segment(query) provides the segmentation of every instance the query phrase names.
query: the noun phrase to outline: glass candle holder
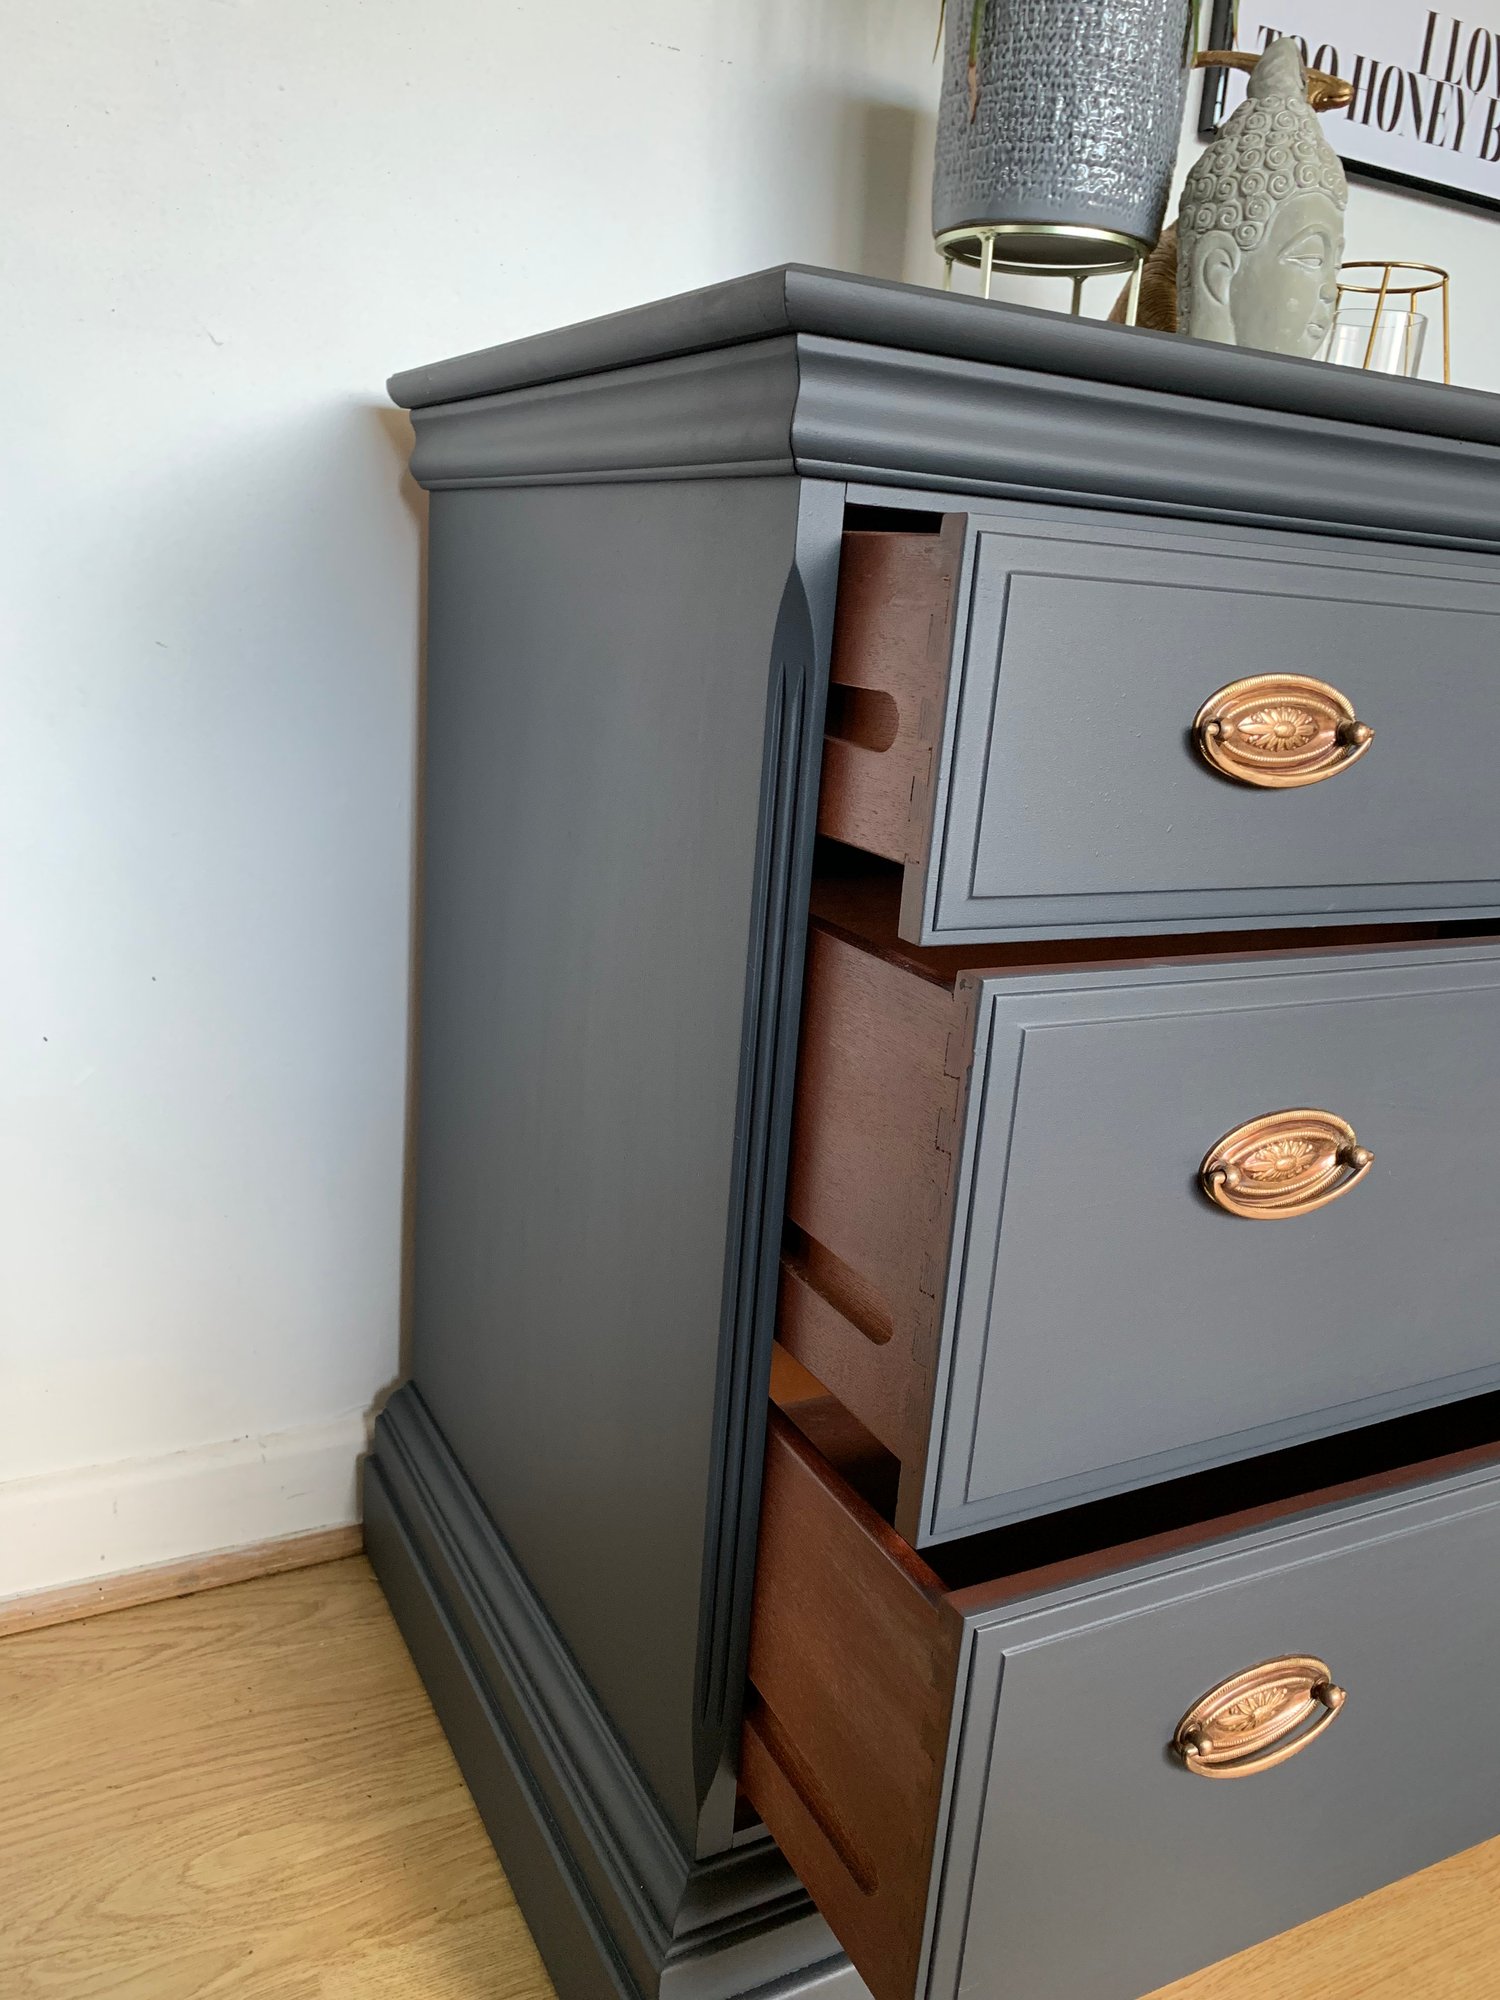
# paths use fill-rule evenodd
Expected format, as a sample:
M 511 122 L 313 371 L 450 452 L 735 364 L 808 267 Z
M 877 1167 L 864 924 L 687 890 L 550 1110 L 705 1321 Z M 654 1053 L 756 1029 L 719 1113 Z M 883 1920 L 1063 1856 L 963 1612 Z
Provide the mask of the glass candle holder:
M 1434 293 L 1441 317 L 1442 381 L 1451 381 L 1451 321 L 1449 275 L 1440 266 L 1396 260 L 1347 260 L 1338 273 L 1336 310 L 1329 335 L 1319 357 L 1343 365 L 1414 377 L 1420 369 L 1427 325 L 1426 315 L 1417 309 L 1417 298 Z
M 1389 305 L 1378 311 L 1374 306 L 1341 298 L 1320 358 L 1336 364 L 1409 377 L 1419 374 L 1428 322 L 1425 314 L 1403 305 Z

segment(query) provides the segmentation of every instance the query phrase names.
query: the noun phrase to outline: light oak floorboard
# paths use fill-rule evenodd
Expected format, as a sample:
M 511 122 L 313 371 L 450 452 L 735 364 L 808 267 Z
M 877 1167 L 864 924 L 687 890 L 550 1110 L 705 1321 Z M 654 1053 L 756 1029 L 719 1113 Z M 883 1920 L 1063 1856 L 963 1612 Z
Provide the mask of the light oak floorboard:
M 364 1544 L 361 1526 L 348 1525 L 265 1541 L 240 1548 L 114 1574 L 89 1581 L 0 1599 L 0 1637 L 94 1616 L 101 1613 L 188 1595 L 258 1577 L 324 1563 L 358 1553 Z
M 1474 1848 L 1163 1989 L 1150 2000 L 1496 2000 L 1500 1993 L 1500 1839 Z
M 0 1645 L 0 1988 L 5 2000 L 553 2000 L 552 1990 L 366 1562 L 356 1558 L 7 1638 Z M 1496 1840 L 1160 1991 L 1159 2000 L 1493 2000 L 1500 1996 L 1500 1842 Z
M 552 1990 L 368 1566 L 361 1557 L 7 1638 L 0 1647 L 0 1992 L 8 2000 L 388 2000 L 550 2000 Z

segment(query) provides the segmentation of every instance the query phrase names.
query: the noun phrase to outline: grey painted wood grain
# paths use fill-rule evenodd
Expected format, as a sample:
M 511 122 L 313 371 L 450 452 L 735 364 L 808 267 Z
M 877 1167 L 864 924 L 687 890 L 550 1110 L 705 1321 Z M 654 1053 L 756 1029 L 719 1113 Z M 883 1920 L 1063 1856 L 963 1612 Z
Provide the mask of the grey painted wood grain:
M 370 1483 L 377 1560 L 531 1915 L 559 1939 L 565 2000 L 668 1989 L 706 2000 L 744 1990 L 856 1992 L 804 1904 L 734 1860 L 732 1755 L 750 1576 L 801 940 L 841 479 L 857 475 L 879 488 L 1113 509 L 1395 539 L 1390 575 L 1423 583 L 1408 542 L 1500 548 L 1500 401 L 791 269 L 397 379 L 392 388 L 417 408 L 416 475 L 433 488 L 423 1004 L 414 1330 L 416 1387 L 472 1506 L 385 1425 Z M 954 1828 L 974 1796 L 985 1687 L 1012 1649 L 978 1632 Z M 980 1981 L 1027 1963 L 1025 1929 L 978 1942 Z M 1031 1022 L 1036 1033 L 1099 1033 L 1128 1067 L 1129 1021 Z M 973 1832 L 981 1920 L 1011 1862 Z M 484 1526 L 501 1532 L 518 1584 L 508 1595 Z M 1055 1846 L 1067 1785 L 1036 1821 Z M 1111 928 L 1132 927 L 1118 884 L 1108 891 Z M 1025 1673 L 1005 1664 L 1006 1684 L 1032 1714 Z M 1439 1357 L 1467 1333 L 1433 1331 Z M 1042 1174 L 1050 1155 L 1017 1125 Z M 1067 927 L 1090 929 L 1070 893 Z M 1368 1050 L 1401 1053 L 1384 1029 Z
M 502 1858 L 508 1880 L 551 1977 L 567 2000 L 640 2000 L 641 1988 L 629 1975 L 580 1873 L 569 1865 L 536 1790 L 514 1728 L 501 1721 L 424 1564 L 377 1454 L 366 1465 L 363 1491 L 365 1548 L 492 1842 Z
M 958 1217 L 946 1288 L 925 1532 L 936 1540 L 1494 1387 L 1500 1380 L 1500 1319 L 1490 1160 L 1500 1115 L 1500 948 L 1490 946 L 1219 967 L 1200 977 L 1173 970 L 984 983 L 960 1167 Z M 1348 1118 L 1377 1161 L 1364 1184 L 1316 1214 L 1267 1223 L 1217 1210 L 1196 1187 L 1201 1158 L 1226 1131 L 1270 1111 L 1307 1104 Z
M 741 1328 L 740 1291 L 773 1264 L 794 1029 L 800 962 L 800 922 L 766 986 L 763 965 L 787 910 L 804 907 L 813 799 L 796 791 L 817 756 L 816 662 L 777 653 L 802 497 L 795 481 L 761 481 L 440 493 L 432 503 L 420 1098 L 416 1177 L 414 1375 L 425 1401 L 684 1841 L 727 1842 L 732 1799 L 719 1792 L 714 1829 L 699 1826 L 705 1793 L 732 1737 L 736 1687 L 712 1710 L 699 1691 L 706 1630 L 731 1651 L 748 1602 L 748 1574 L 716 1620 L 717 1564 L 752 1535 L 763 1408 L 724 1382 L 769 1352 L 769 1321 L 751 1341 Z M 770 1092 L 773 1128 L 755 1163 L 748 1152 L 748 1088 Z M 760 1215 L 768 1239 L 744 1259 L 745 1218 Z M 746 1066 L 747 1014 L 759 1022 L 759 1063 Z
M 902 928 L 917 942 L 969 942 L 1023 935 L 1343 919 L 1390 920 L 1419 910 L 1467 918 L 1500 910 L 1500 799 L 1492 778 L 1500 722 L 1500 563 L 1474 556 L 1460 571 L 1408 549 L 1392 564 L 1380 553 L 1280 537 L 1230 542 L 1162 524 L 1152 534 L 1038 532 L 973 516 L 927 876 L 910 882 Z M 1190 728 L 1201 703 L 1231 680 L 1266 670 L 1304 673 L 1336 683 L 1377 736 L 1360 763 L 1317 786 L 1264 791 L 1221 778 L 1192 749 Z
M 784 1992 L 801 2000 L 868 2000 L 868 1996 L 767 1834 L 750 1829 L 725 1853 L 696 1862 L 668 1821 L 415 1390 L 407 1384 L 383 1411 L 365 1476 L 366 1536 L 370 1556 L 562 2000 L 641 2000 L 668 1993 L 680 2000 L 722 2000 L 746 1990 Z
M 413 473 L 428 487 L 777 475 L 790 468 L 821 479 L 866 480 L 991 496 L 1117 507 L 1139 512 L 1292 525 L 1317 530 L 1500 548 L 1500 449 L 1496 445 L 1296 415 L 1276 408 L 1192 400 L 1179 391 L 1129 387 L 1064 372 L 1065 341 L 1048 365 L 1029 369 L 797 333 L 414 409 Z
M 695 1737 L 704 1852 L 728 1839 L 736 1821 L 738 1730 L 743 1705 L 772 1345 L 778 1297 L 809 900 L 816 833 L 817 796 L 844 519 L 842 488 L 805 482 L 799 487 L 794 550 L 772 637 L 746 978 L 718 1362 L 711 1428 L 713 1463 L 706 1518 Z
M 1086 542 L 1101 540 L 1122 547 L 1155 548 L 1162 533 L 1182 533 L 1180 522 L 1100 504 L 1060 506 L 1040 499 L 995 499 L 967 507 L 960 492 L 944 493 L 941 489 L 851 480 L 845 487 L 847 504 L 870 526 L 880 525 L 868 510 L 939 516 L 952 512 L 973 513 L 975 530 L 1041 532 L 1050 539 Z M 1382 539 L 1373 550 L 1368 535 L 1321 533 L 1312 541 L 1303 531 L 1259 524 L 1193 519 L 1190 531 L 1193 542 L 1250 557 L 1284 552 L 1294 560 L 1368 567 L 1373 563 L 1383 574 L 1451 575 L 1455 581 L 1486 582 L 1497 574 L 1494 553 L 1460 546 L 1446 547 Z
M 1066 1598 L 972 1621 L 955 1738 L 955 1759 L 928 2000 L 981 1991 L 1042 2000 L 1134 2000 L 1136 1996 L 1500 1831 L 1500 1739 L 1490 1721 L 1500 1640 L 1500 1484 L 1474 1475 L 1411 1497 L 1346 1507 Z M 1166 1747 L 1181 1713 L 1230 1674 L 1286 1651 L 1323 1657 L 1349 1697 L 1326 1736 L 1280 1768 L 1234 1782 L 1213 1783 L 1188 1774 Z
M 1413 542 L 1431 540 L 1500 548 L 1500 462 L 1494 446 L 1323 419 L 1315 424 L 1285 409 L 1191 399 L 1178 388 L 1158 391 L 1036 369 L 1004 368 L 805 335 L 798 337 L 799 391 L 792 427 L 796 464 L 803 473 L 1089 505 L 1105 502 L 1136 511 L 1284 524 L 1335 533 L 1359 531 Z
M 389 380 L 394 401 L 412 409 L 788 334 L 803 334 L 1045 373 L 1238 406 L 1500 445 L 1500 399 L 1482 391 L 1402 380 L 1055 313 L 797 265 L 784 265 L 660 301 L 399 373 Z
M 785 475 L 793 470 L 791 420 L 797 397 L 796 342 L 785 337 L 559 384 L 548 384 L 414 412 L 413 476 L 430 488 L 471 485 L 560 483 L 583 479 Z

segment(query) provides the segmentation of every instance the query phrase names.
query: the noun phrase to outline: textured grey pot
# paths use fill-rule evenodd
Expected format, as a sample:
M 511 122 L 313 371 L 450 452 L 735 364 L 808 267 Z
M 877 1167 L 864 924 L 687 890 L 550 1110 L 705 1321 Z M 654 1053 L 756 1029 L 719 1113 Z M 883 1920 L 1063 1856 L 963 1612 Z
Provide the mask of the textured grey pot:
M 967 74 L 972 0 L 947 0 L 943 89 L 939 116 L 933 196 L 934 234 L 971 224 L 1072 224 L 1112 230 L 1151 245 L 1159 236 L 1171 181 L 1188 74 L 1184 61 L 1188 0 L 989 0 L 979 52 L 981 89 L 977 115 L 971 123 Z

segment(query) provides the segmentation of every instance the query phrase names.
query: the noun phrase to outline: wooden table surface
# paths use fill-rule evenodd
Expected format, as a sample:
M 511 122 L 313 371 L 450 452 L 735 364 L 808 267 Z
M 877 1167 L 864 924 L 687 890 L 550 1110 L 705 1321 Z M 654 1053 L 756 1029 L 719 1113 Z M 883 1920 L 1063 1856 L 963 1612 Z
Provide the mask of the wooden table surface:
M 0 1987 L 4 2000 L 428 2000 L 549 2000 L 552 1991 L 367 1564 L 357 1558 L 7 1638 L 0 1643 Z M 1500 1994 L 1500 1840 L 1162 1991 L 1171 2000 L 1495 2000 Z

